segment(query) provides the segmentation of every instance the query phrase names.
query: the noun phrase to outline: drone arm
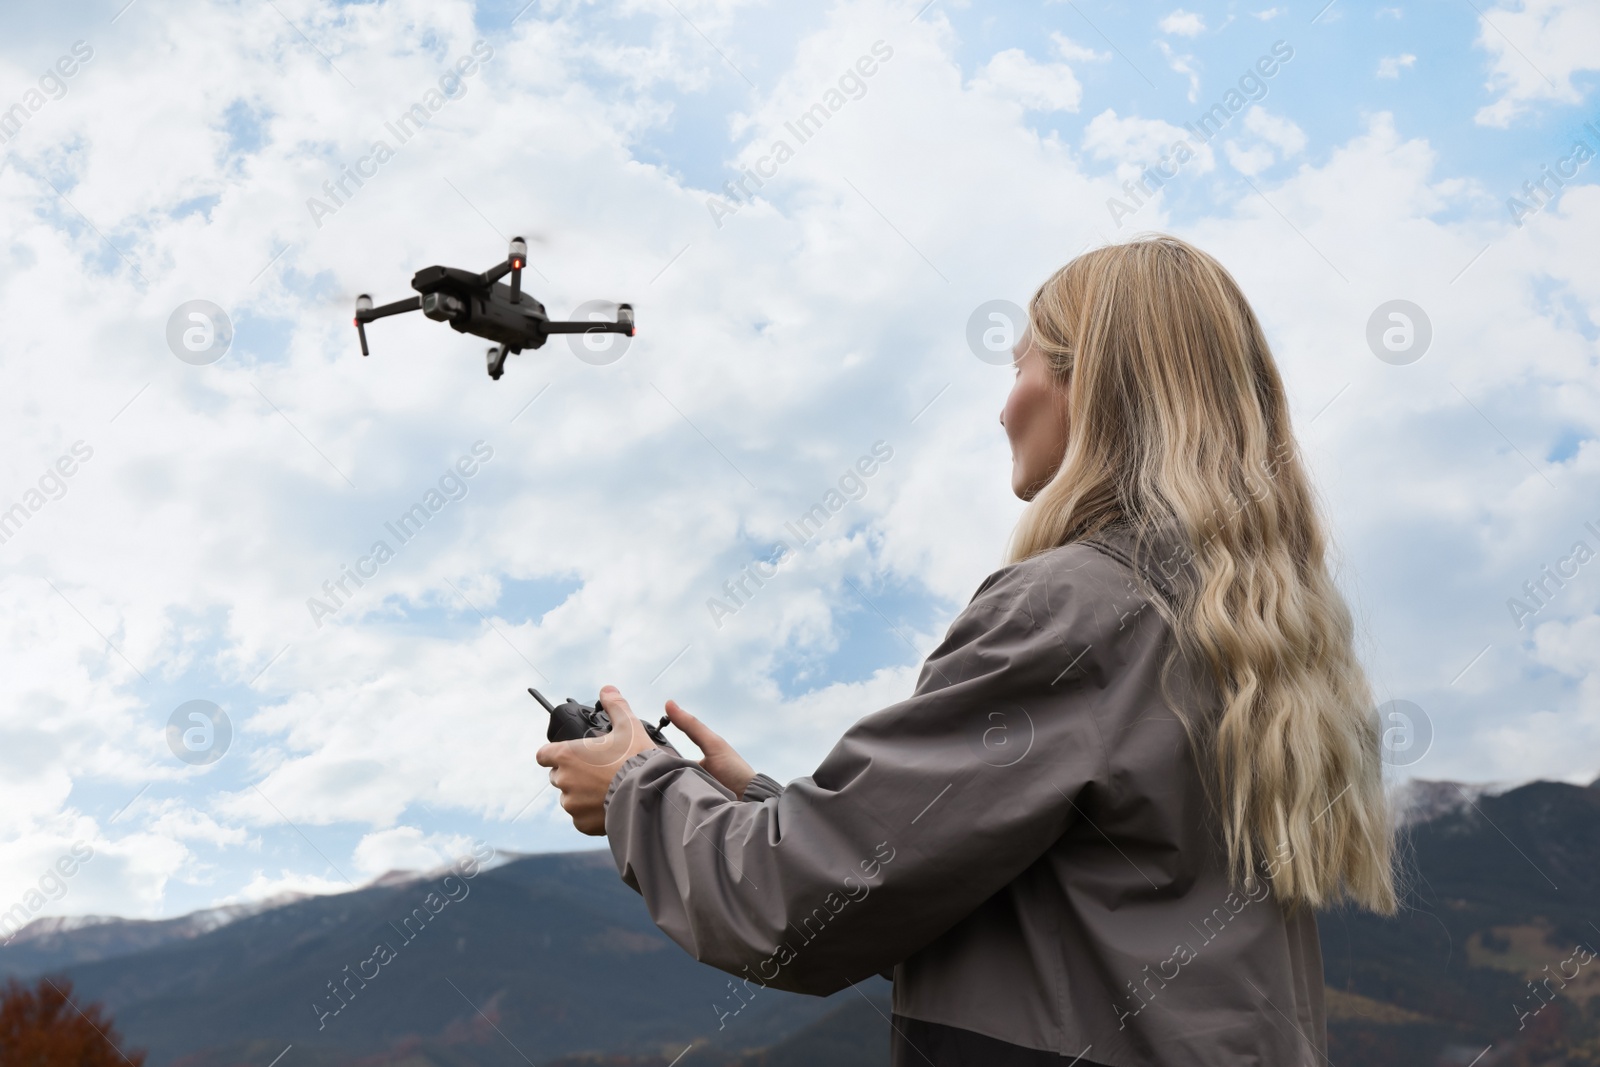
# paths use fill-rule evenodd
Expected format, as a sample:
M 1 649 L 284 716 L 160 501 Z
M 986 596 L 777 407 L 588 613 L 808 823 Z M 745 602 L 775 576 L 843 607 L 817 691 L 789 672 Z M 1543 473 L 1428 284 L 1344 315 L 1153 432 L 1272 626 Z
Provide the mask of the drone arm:
M 618 304 L 617 321 L 613 322 L 593 321 L 552 321 L 544 324 L 543 329 L 546 334 L 585 334 L 594 332 L 623 334 L 630 337 L 635 336 L 635 324 L 632 306 L 628 304 Z
M 358 299 L 354 322 L 358 332 L 363 357 L 370 354 L 364 328 L 365 323 L 380 318 L 421 309 L 421 297 L 413 297 L 377 307 L 370 306 L 370 298 L 364 295 Z
M 487 286 L 497 281 L 507 273 L 513 270 L 512 260 L 508 259 L 488 269 L 479 276 L 480 285 Z
M 543 325 L 542 330 L 548 334 L 584 334 L 593 332 L 608 333 L 617 333 L 633 336 L 634 328 L 632 324 L 615 322 L 551 321 Z
M 415 296 L 357 313 L 360 321 L 368 321 L 397 314 L 418 310 L 421 306 L 421 296 Z
M 510 239 L 507 259 L 486 271 L 480 277 L 480 284 L 486 286 L 492 284 L 509 272 L 511 276 L 510 286 L 512 304 L 518 303 L 520 298 L 521 272 L 526 263 L 527 246 L 525 239 L 519 236 Z

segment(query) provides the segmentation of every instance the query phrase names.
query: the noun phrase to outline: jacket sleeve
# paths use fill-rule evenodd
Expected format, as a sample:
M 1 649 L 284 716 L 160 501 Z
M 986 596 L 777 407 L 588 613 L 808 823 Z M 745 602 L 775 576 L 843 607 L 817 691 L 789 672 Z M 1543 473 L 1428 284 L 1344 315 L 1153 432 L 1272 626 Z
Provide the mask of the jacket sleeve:
M 784 786 L 765 774 L 757 773 L 744 790 L 741 799 L 758 802 L 777 797 L 784 791 Z
M 813 774 L 761 799 L 740 801 L 692 762 L 657 749 L 640 754 L 620 769 L 608 792 L 606 820 L 610 846 L 623 880 L 641 894 L 655 923 L 698 960 L 777 988 L 823 995 L 893 966 L 938 936 L 1015 878 L 1058 839 L 1075 818 L 1075 800 L 1090 782 L 1104 779 L 1107 761 L 1096 713 L 1121 648 L 1119 583 L 1105 580 L 1103 558 L 1089 548 L 1069 546 L 1048 566 L 1038 557 L 991 574 L 927 660 L 912 697 L 865 717 L 848 731 Z

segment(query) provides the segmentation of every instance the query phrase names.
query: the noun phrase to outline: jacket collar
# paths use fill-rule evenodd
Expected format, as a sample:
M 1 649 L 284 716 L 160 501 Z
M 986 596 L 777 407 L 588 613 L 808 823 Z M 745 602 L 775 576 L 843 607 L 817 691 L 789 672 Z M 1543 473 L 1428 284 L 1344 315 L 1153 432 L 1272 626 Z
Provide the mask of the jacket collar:
M 1171 604 L 1176 604 L 1182 585 L 1195 577 L 1194 551 L 1185 535 L 1174 525 L 1141 528 L 1124 525 L 1111 527 L 1082 539 L 1082 543 L 1089 544 L 1122 563 L 1157 590 Z

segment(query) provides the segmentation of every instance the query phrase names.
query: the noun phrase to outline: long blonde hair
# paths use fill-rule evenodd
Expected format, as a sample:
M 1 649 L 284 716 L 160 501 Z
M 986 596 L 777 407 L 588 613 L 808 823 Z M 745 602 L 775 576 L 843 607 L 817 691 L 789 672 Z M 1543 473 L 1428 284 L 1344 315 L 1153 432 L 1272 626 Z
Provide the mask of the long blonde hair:
M 1178 637 L 1173 654 L 1207 666 L 1223 697 L 1219 715 L 1200 720 L 1179 710 L 1207 776 L 1234 880 L 1253 885 L 1258 867 L 1269 867 L 1273 894 L 1284 903 L 1323 906 L 1345 899 L 1386 915 L 1396 911 L 1393 832 L 1383 787 L 1378 722 L 1368 682 L 1355 653 L 1353 619 L 1329 572 L 1323 523 L 1295 448 L 1284 389 L 1261 327 L 1235 281 L 1215 259 L 1177 238 L 1160 235 L 1086 252 L 1055 273 L 1034 293 L 1029 312 L 1032 339 L 1066 398 L 1067 446 L 1057 473 L 1036 493 L 1015 530 L 1009 554 L 1011 562 L 1118 527 L 1137 531 L 1141 553 L 1162 529 L 1176 534 L 1186 559 L 1173 604 L 1151 597 Z

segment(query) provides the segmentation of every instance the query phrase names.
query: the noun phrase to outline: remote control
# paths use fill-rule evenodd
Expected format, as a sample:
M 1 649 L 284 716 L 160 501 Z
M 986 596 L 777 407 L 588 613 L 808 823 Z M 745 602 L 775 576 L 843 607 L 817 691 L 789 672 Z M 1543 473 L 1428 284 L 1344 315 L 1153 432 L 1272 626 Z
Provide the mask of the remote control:
M 609 715 L 600 705 L 598 697 L 594 706 L 582 705 L 570 697 L 560 705 L 553 705 L 537 690 L 531 687 L 527 690 L 551 714 L 547 737 L 551 741 L 566 741 L 602 735 L 611 732 L 612 724 Z M 663 716 L 658 724 L 642 723 L 647 733 L 656 744 L 669 749 L 674 748 L 661 731 L 671 722 L 667 716 Z

